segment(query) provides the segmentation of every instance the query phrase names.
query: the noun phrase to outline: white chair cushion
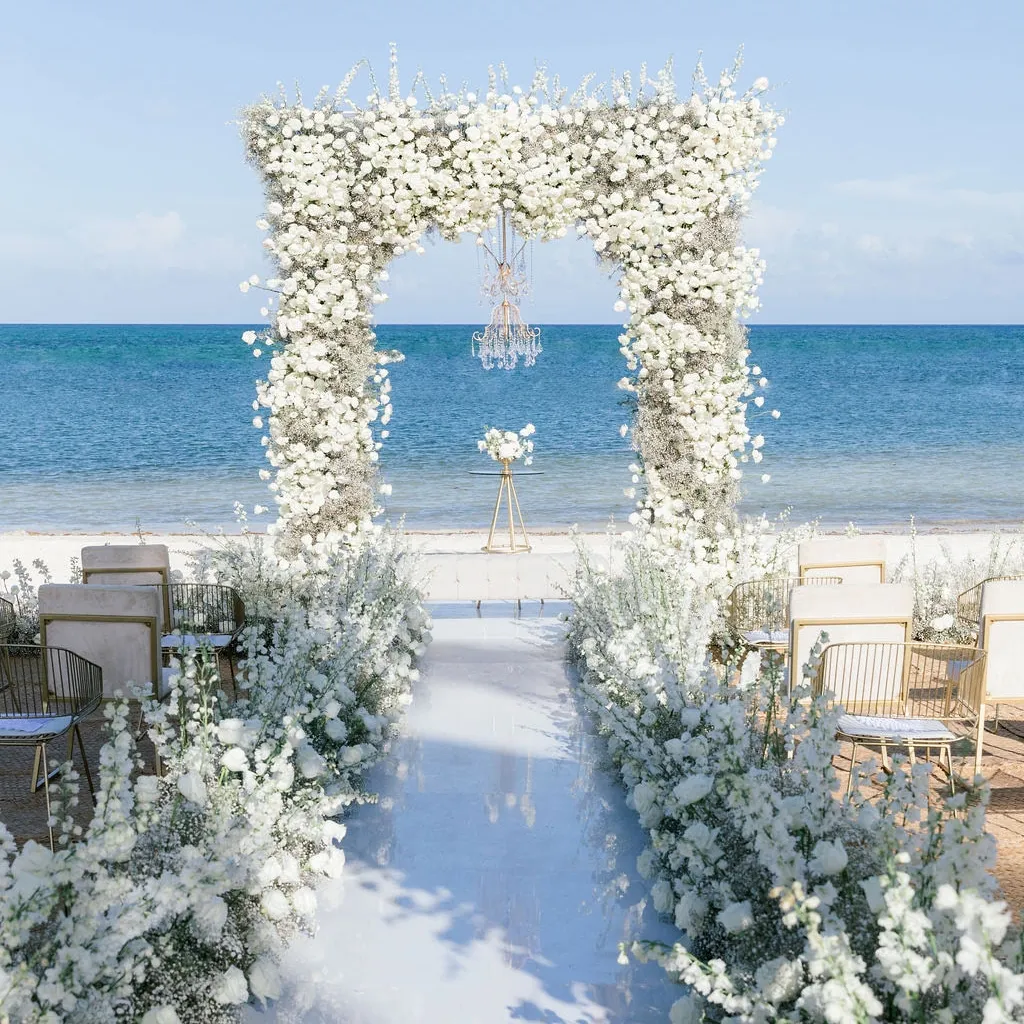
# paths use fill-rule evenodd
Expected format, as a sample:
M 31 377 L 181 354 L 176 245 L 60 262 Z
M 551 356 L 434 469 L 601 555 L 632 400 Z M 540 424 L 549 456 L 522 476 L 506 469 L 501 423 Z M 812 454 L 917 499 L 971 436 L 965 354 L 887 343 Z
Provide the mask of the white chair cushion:
M 231 634 L 202 634 L 198 636 L 190 634 L 168 634 L 162 637 L 162 648 L 176 650 L 183 646 L 187 648 L 197 647 L 204 644 L 217 648 L 227 647 L 231 640 Z
M 743 634 L 744 640 L 748 643 L 753 645 L 760 644 L 788 644 L 789 640 L 789 630 L 775 630 L 771 631 L 755 630 Z
M 856 738 L 886 739 L 895 742 L 912 740 L 916 742 L 951 742 L 959 739 L 938 720 L 916 718 L 896 718 L 854 715 L 847 715 L 840 716 L 837 725 L 837 730 L 844 735 Z
M 42 716 L 40 717 L 22 717 L 0 718 L 0 737 L 7 738 L 29 737 L 51 735 L 57 736 L 65 732 L 71 727 L 73 720 L 71 716 L 51 717 Z

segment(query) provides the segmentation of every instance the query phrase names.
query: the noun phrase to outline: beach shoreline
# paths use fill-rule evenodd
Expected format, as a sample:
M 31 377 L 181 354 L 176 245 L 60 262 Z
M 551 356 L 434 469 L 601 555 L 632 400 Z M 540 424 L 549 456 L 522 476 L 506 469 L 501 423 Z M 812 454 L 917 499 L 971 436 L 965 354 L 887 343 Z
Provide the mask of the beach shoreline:
M 481 530 L 406 530 L 406 536 L 422 564 L 426 599 L 431 600 L 551 600 L 567 596 L 576 566 L 578 544 L 593 559 L 607 564 L 616 562 L 615 539 L 623 531 L 530 530 L 531 552 L 484 553 L 487 531 Z M 140 543 L 140 534 L 110 531 L 94 533 L 27 531 L 0 532 L 0 572 L 12 572 L 15 559 L 23 563 L 38 583 L 41 574 L 31 564 L 40 559 L 57 583 L 69 581 L 73 559 L 80 559 L 81 547 L 92 545 Z M 972 530 L 933 532 L 919 529 L 916 539 L 916 557 L 921 564 L 946 556 L 959 559 L 971 556 L 984 563 L 994 540 L 1009 544 L 1015 536 L 1024 541 L 1022 533 L 976 528 Z M 188 556 L 199 549 L 216 544 L 218 539 L 238 539 L 242 534 L 184 533 L 141 533 L 146 543 L 168 545 L 173 569 L 186 570 Z M 885 543 L 888 572 L 912 555 L 911 533 L 905 528 L 901 533 L 863 530 L 863 535 L 881 537 Z M 263 531 L 251 531 L 254 536 L 265 538 Z M 795 570 L 795 550 L 791 557 Z

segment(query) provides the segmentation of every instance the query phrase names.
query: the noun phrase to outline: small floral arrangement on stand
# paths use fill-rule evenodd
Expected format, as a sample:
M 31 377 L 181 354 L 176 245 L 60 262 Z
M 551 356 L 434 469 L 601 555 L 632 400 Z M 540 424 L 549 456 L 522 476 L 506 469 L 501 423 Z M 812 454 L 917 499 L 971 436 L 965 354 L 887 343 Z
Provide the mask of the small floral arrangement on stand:
M 525 465 L 531 465 L 534 443 L 528 438 L 536 432 L 533 423 L 529 423 L 518 432 L 496 428 L 487 428 L 483 439 L 478 441 L 478 449 L 489 454 L 493 460 L 509 464 L 522 458 Z

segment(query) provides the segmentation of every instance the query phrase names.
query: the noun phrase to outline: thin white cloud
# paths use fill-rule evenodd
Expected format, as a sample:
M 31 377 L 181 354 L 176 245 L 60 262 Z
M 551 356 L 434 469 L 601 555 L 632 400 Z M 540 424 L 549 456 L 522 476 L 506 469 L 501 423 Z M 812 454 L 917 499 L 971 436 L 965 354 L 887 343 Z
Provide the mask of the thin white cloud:
M 155 214 L 144 211 L 128 217 L 88 217 L 64 230 L 0 233 L 0 264 L 18 264 L 46 272 L 96 270 L 129 272 L 133 275 L 171 270 L 214 272 L 231 269 L 247 277 L 245 270 L 259 259 L 253 249 L 229 238 L 198 234 L 190 231 L 183 217 L 176 211 Z
M 87 220 L 70 232 L 71 237 L 77 240 L 84 250 L 105 256 L 155 257 L 158 261 L 177 251 L 185 235 L 185 225 L 180 215 L 175 210 L 159 215 L 141 212 L 130 218 L 96 218 Z
M 948 214 L 959 212 L 987 212 L 1013 216 L 1024 215 L 1024 190 L 989 190 L 946 184 L 937 179 L 920 175 L 909 175 L 891 178 L 877 179 L 859 178 L 838 182 L 832 188 L 839 194 L 876 202 L 901 204 L 922 207 L 942 208 Z

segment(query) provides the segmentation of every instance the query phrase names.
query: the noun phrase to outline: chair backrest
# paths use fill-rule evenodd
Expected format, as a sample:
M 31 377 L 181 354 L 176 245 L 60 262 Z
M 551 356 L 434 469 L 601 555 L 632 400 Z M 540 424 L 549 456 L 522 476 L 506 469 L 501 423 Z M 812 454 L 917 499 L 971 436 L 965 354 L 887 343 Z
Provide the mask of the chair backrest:
M 980 620 L 981 600 L 982 589 L 986 584 L 1003 580 L 1024 580 L 1024 575 L 996 575 L 985 579 L 957 596 L 955 615 L 960 624 L 973 630 L 977 628 Z
M 82 582 L 86 584 L 119 585 L 166 585 L 171 582 L 168 546 L 160 544 L 136 544 L 132 545 L 108 545 L 86 546 L 81 549 Z M 172 614 L 164 591 L 163 617 L 165 622 L 170 620 Z
M 879 643 L 890 642 L 907 643 L 911 642 L 914 601 L 913 587 L 909 584 L 844 584 L 838 585 L 796 587 L 790 595 L 790 631 L 789 670 L 792 678 L 800 679 L 812 648 L 823 631 L 827 633 L 830 643 L 866 642 Z
M 99 705 L 102 695 L 102 676 L 100 667 L 71 651 L 54 647 L 42 647 L 34 645 L 6 645 L 0 655 L 0 717 L 6 720 L 72 717 L 77 720 L 87 716 Z M 17 741 L 17 732 L 12 736 L 8 728 L 6 742 Z
M 13 603 L 5 598 L 0 597 L 0 643 L 6 642 L 13 636 L 16 626 L 16 613 Z
M 784 576 L 770 576 L 737 584 L 729 595 L 726 602 L 726 618 L 736 634 L 751 631 L 763 631 L 770 634 L 787 630 L 789 626 L 789 603 L 792 589 L 806 584 L 818 586 L 842 583 L 841 578 L 825 576 L 805 578 Z
M 976 722 L 983 695 L 985 653 L 969 646 L 895 642 L 877 643 L 832 643 L 825 647 L 814 684 L 815 696 L 827 691 L 851 714 L 892 717 L 938 718 L 947 721 Z
M 175 582 L 166 587 L 172 619 L 164 624 L 168 633 L 178 629 L 182 633 L 194 635 L 224 634 L 235 636 L 245 624 L 245 607 L 240 595 L 231 587 L 216 584 Z
M 41 585 L 38 592 L 41 644 L 66 648 L 100 666 L 103 676 L 103 696 L 110 699 L 118 690 L 128 696 L 127 683 L 153 684 L 158 695 L 163 694 L 161 645 L 163 618 L 162 598 L 159 588 L 150 586 L 118 586 L 62 584 Z
M 885 542 L 881 538 L 867 537 L 818 537 L 803 542 L 798 545 L 798 556 L 799 576 L 804 577 L 824 575 L 841 577 L 844 583 L 885 583 Z
M 978 633 L 978 646 L 987 652 L 986 693 L 989 700 L 1024 698 L 1024 580 L 996 580 L 983 583 L 982 587 Z

